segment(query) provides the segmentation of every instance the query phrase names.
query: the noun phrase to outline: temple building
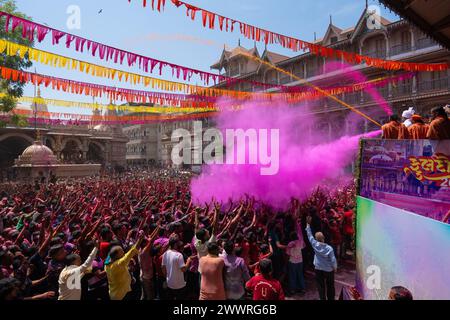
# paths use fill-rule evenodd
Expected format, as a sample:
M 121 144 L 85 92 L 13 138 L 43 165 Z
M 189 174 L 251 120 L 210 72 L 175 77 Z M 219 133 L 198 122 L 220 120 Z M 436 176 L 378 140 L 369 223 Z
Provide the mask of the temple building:
M 70 177 L 79 177 L 92 176 L 100 173 L 101 164 L 62 164 L 53 153 L 53 151 L 48 147 L 42 144 L 39 137 L 31 146 L 27 147 L 19 157 L 15 160 L 15 164 L 13 167 L 16 175 L 15 180 L 26 181 L 31 182 L 35 181 L 46 182 L 50 181 L 55 178 Z
M 37 129 L 40 133 L 42 146 L 51 151 L 58 163 L 59 164 L 98 164 L 104 169 L 121 169 L 126 167 L 126 145 L 128 138 L 123 134 L 121 125 L 66 125 L 62 124 L 58 125 L 46 125 L 38 124 L 36 127 L 32 118 L 28 118 L 29 125 L 24 127 L 19 127 L 10 125 L 0 128 L 0 180 L 13 177 L 12 169 L 15 164 L 15 160 L 21 156 L 21 160 L 29 156 L 23 155 L 24 150 L 33 145 L 37 139 L 36 134 Z M 19 104 L 18 109 L 24 109 L 33 111 L 36 109 L 40 112 L 48 112 L 47 106 L 42 103 L 30 105 L 30 107 Z M 39 144 L 33 146 L 32 150 L 42 149 Z M 96 110 L 97 114 L 101 115 L 101 110 Z M 40 96 L 40 91 L 38 90 L 38 99 Z

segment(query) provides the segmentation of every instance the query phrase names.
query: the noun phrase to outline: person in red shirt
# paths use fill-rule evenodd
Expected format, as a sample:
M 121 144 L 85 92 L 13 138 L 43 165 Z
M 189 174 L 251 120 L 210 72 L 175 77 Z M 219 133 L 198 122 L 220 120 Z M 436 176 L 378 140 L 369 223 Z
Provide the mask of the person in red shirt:
M 247 266 L 248 265 L 250 264 L 250 254 L 249 256 L 250 248 L 250 244 L 248 240 L 246 239 L 245 238 L 243 234 L 238 234 L 236 237 L 235 242 L 235 246 L 237 249 L 239 246 L 242 250 L 241 256 L 244 260 Z
M 346 206 L 344 210 L 343 223 L 344 249 L 343 247 L 342 253 L 344 257 L 347 255 L 347 251 L 351 250 L 352 248 L 352 244 L 354 233 L 353 222 L 353 218 L 354 214 L 352 209 Z
M 112 239 L 112 234 L 110 229 L 106 227 L 102 229 L 100 233 L 101 239 L 99 250 L 99 255 L 102 260 L 106 259 L 108 255 L 110 247 L 110 243 Z
M 410 139 L 426 139 L 429 127 L 427 124 L 425 124 L 421 116 L 419 115 L 413 115 L 412 118 L 412 122 L 413 124 L 409 127 L 408 128 Z
M 272 261 L 268 259 L 264 259 L 259 262 L 259 268 L 261 273 L 256 275 L 249 280 L 246 284 L 246 289 L 253 293 L 253 300 L 266 300 L 270 301 L 283 300 L 285 299 L 284 293 L 280 282 L 272 277 Z
M 383 125 L 382 128 L 382 138 L 385 139 L 397 139 L 399 138 L 399 134 L 401 127 L 400 118 L 396 115 L 391 115 L 389 119 L 389 122 Z
M 259 260 L 259 248 L 255 234 L 252 232 L 248 232 L 250 233 L 246 236 L 248 237 L 250 246 L 249 247 L 249 255 L 250 263 L 247 265 L 249 266 L 254 264 L 258 262 Z
M 253 264 L 249 266 L 249 269 L 256 275 L 260 273 L 259 264 L 263 259 L 267 259 L 271 257 L 273 253 L 273 249 L 271 244 L 271 240 L 269 237 L 269 244 L 262 244 L 259 248 L 259 257 L 256 263 Z
M 331 219 L 328 221 L 328 225 L 330 230 L 331 239 L 330 244 L 333 248 L 336 255 L 336 257 L 340 257 L 342 255 L 341 252 L 342 237 L 340 225 L 336 219 Z

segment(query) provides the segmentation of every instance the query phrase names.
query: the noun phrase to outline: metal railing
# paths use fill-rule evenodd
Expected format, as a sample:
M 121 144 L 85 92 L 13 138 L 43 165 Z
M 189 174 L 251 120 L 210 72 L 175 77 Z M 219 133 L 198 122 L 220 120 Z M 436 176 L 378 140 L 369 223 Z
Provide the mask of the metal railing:
M 342 106 L 341 103 L 339 103 L 336 101 L 332 99 L 328 99 L 327 102 L 328 109 L 329 108 L 337 108 Z M 336 97 L 341 100 L 342 100 L 342 97 L 338 96 Z
M 286 75 L 286 76 L 284 75 L 282 76 L 280 76 L 280 84 L 284 84 L 292 82 L 292 81 L 291 77 Z
M 431 39 L 427 38 L 422 38 L 417 40 L 416 47 L 418 49 L 420 49 L 436 45 L 436 42 Z
M 384 98 L 388 98 L 389 96 L 389 89 L 386 85 L 386 87 L 382 87 L 378 89 L 379 94 Z
M 310 67 L 312 68 L 307 68 L 307 74 L 306 72 L 307 78 L 308 78 L 316 76 L 318 74 L 318 70 L 319 69 L 315 68 Z
M 369 51 L 361 53 L 363 54 L 363 55 L 375 58 L 386 58 L 386 50 L 375 50 L 373 51 Z
M 393 46 L 390 49 L 390 55 L 392 56 L 407 52 L 411 51 L 411 44 L 401 44 Z
M 147 155 L 147 152 L 145 151 L 127 151 L 126 154 L 129 155 L 139 156 L 143 156 Z
M 429 91 L 442 90 L 450 90 L 449 82 L 449 78 L 439 78 L 441 79 L 436 79 L 424 81 L 420 81 L 418 85 L 418 88 L 419 92 Z
M 354 105 L 360 104 L 361 100 L 361 95 L 358 91 L 358 93 L 354 93 L 348 94 L 345 95 L 344 101 L 349 104 Z
M 412 84 L 410 83 L 406 83 L 408 84 L 399 84 L 395 87 L 393 87 L 393 96 L 397 96 L 410 95 L 412 92 Z

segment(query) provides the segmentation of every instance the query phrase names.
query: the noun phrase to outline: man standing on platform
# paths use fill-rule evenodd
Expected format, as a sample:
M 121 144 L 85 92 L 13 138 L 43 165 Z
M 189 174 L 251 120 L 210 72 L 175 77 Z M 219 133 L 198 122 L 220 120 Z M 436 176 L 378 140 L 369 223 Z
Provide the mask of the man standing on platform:
M 427 136 L 428 139 L 437 140 L 450 139 L 450 120 L 447 115 L 443 107 L 436 107 L 431 110 L 433 119 L 430 125 Z
M 410 126 L 408 128 L 410 139 L 426 139 L 429 126 L 425 123 L 420 115 L 416 114 L 412 116 L 412 120 L 413 124 Z
M 394 114 L 389 117 L 389 122 L 386 124 L 382 126 L 382 138 L 385 139 L 408 139 L 409 136 L 408 131 L 405 125 L 401 123 L 400 124 L 400 120 L 398 116 Z
M 337 263 L 333 248 L 324 241 L 324 236 L 321 232 L 317 232 L 313 238 L 310 225 L 312 220 L 311 216 L 307 216 L 307 225 L 306 229 L 308 238 L 314 251 L 314 264 L 319 295 L 321 300 L 335 300 L 334 274 L 337 269 Z
M 412 119 L 412 118 L 415 113 L 413 107 L 409 107 L 409 109 L 404 111 L 403 110 L 402 117 L 404 120 L 403 124 L 408 128 L 413 124 Z

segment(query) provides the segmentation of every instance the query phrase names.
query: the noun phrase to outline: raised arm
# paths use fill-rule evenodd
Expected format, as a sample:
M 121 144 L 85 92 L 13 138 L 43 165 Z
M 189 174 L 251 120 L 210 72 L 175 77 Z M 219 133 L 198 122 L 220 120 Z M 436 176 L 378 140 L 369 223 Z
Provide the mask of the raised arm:
M 199 222 L 198 215 L 198 211 L 196 208 L 195 213 L 195 221 L 194 219 L 195 232 L 198 232 L 199 230 Z
M 442 222 L 447 223 L 450 218 L 450 209 L 446 214 L 442 220 Z
M 220 207 L 216 205 L 214 214 L 213 223 L 212 231 L 212 235 L 216 235 L 215 234 L 218 228 L 219 218 L 218 220 L 218 215 L 220 208 Z
M 143 251 L 145 252 L 149 252 L 151 250 L 152 246 L 152 245 L 158 234 L 160 229 L 159 226 L 151 233 L 150 238 L 149 237 L 147 245 L 144 247 Z
M 245 234 L 252 228 L 256 225 L 256 213 L 257 212 L 253 211 L 253 218 L 251 224 L 247 227 L 243 229 L 243 233 Z
M 313 248 L 317 245 L 317 240 L 313 237 L 312 232 L 310 226 L 310 224 L 312 220 L 311 216 L 308 216 L 307 219 L 307 226 L 306 228 L 308 240 L 309 240 Z
M 50 229 L 49 232 L 49 234 L 47 238 L 45 240 L 40 247 L 38 252 L 41 257 L 43 257 L 50 242 L 53 237 L 60 232 L 65 224 L 66 220 L 66 216 L 64 219 L 52 233 Z
M 141 232 L 137 241 L 132 247 L 133 248 L 129 249 L 127 253 L 120 259 L 119 259 L 117 263 L 119 264 L 123 264 L 128 265 L 131 260 L 134 256 L 138 254 L 138 250 L 137 249 L 140 245 L 143 239 L 143 235 Z
M 23 225 L 21 230 L 14 243 L 14 245 L 16 245 L 20 242 L 24 235 L 27 228 L 27 223 L 24 221 L 23 220 Z
M 89 268 L 91 267 L 94 260 L 97 254 L 98 250 L 98 241 L 93 249 L 90 254 L 86 260 L 80 267 L 80 272 L 83 273 Z
M 87 234 L 86 238 L 89 239 L 93 238 L 94 235 L 96 231 L 97 231 L 100 224 L 102 220 L 103 219 L 99 218 L 92 228 L 90 232 Z

